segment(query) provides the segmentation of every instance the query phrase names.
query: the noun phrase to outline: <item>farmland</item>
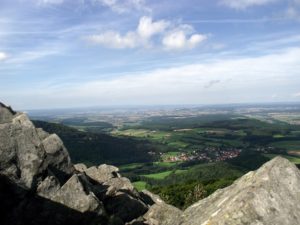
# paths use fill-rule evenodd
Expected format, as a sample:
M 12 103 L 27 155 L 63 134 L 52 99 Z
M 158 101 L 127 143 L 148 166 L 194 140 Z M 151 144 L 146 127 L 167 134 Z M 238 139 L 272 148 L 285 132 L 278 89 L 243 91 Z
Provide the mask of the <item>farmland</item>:
M 36 121 L 37 126 L 42 127 L 49 132 L 57 133 L 63 140 L 70 153 L 73 162 L 83 162 L 89 165 L 98 165 L 102 163 L 114 164 L 119 167 L 121 174 L 129 178 L 138 190 L 148 189 L 158 194 L 168 202 L 182 208 L 192 203 L 180 194 L 181 190 L 203 189 L 203 198 L 219 188 L 227 186 L 246 172 L 257 168 L 267 161 L 279 155 L 300 166 L 300 126 L 297 121 L 300 111 L 293 106 L 292 112 L 294 116 L 289 121 L 288 116 L 289 109 L 275 108 L 215 108 L 202 110 L 198 109 L 168 110 L 161 110 L 149 109 L 139 112 L 102 113 L 90 115 L 81 114 L 77 117 L 69 115 L 47 117 L 47 121 L 54 122 L 54 124 Z
M 174 185 L 183 185 L 188 183 L 193 180 L 201 183 L 212 182 L 214 185 L 203 186 L 204 190 L 208 192 L 213 192 L 212 187 L 218 188 L 225 184 L 229 184 L 236 178 L 248 171 L 256 168 L 266 161 L 279 155 L 286 158 L 296 164 L 300 164 L 300 134 L 300 127 L 279 121 L 271 123 L 246 116 L 228 115 L 214 115 L 214 117 L 210 115 L 209 120 L 204 120 L 201 116 L 190 118 L 175 118 L 166 117 L 154 118 L 140 123 L 133 126 L 128 126 L 113 130 L 111 134 L 118 137 L 127 137 L 134 138 L 138 140 L 146 140 L 160 148 L 147 153 L 154 157 L 155 161 L 144 166 L 139 163 L 139 168 L 121 170 L 125 175 L 134 178 L 137 189 L 146 188 L 160 194 L 176 189 Z M 225 174 L 220 172 L 225 170 Z

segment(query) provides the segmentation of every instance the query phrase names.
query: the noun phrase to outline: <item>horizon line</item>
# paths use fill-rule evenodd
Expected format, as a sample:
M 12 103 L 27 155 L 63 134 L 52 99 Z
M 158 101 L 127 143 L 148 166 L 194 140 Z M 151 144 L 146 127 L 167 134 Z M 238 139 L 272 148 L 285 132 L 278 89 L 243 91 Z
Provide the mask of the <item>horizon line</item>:
M 201 104 L 202 103 L 194 104 L 150 104 L 144 105 L 138 104 L 110 105 L 97 105 L 85 106 L 63 107 L 43 108 L 21 109 L 17 109 L 19 110 L 27 112 L 34 111 L 45 111 L 64 110 L 69 110 L 90 109 L 110 109 L 115 108 L 113 109 L 120 108 L 118 109 L 134 108 L 139 107 L 143 108 L 166 107 L 207 107 L 228 106 L 237 106 L 242 105 L 240 106 L 253 105 L 253 106 L 258 105 L 300 105 L 300 101 L 283 101 L 281 102 L 258 102 L 230 103 L 223 103 Z

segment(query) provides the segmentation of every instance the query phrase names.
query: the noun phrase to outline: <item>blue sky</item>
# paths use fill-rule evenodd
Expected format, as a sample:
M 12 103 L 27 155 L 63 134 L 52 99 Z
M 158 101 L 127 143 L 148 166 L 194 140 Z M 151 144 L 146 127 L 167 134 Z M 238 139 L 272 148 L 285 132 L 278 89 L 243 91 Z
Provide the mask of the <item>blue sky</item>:
M 107 0 L 0 0 L 0 101 L 19 109 L 80 107 L 85 106 L 134 105 L 207 104 L 266 102 L 299 102 L 300 98 L 300 0 L 213 0 L 209 1 L 199 0 Z

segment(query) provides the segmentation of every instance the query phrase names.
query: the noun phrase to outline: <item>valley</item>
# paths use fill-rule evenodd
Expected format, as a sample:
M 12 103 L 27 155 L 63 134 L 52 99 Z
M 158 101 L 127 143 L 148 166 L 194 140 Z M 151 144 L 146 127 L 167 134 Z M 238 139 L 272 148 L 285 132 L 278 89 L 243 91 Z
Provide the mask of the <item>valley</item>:
M 44 129 L 49 132 L 57 133 L 62 139 L 69 150 L 72 160 L 76 162 L 83 162 L 89 165 L 97 165 L 101 163 L 115 164 L 119 167 L 122 174 L 131 180 L 138 190 L 147 189 L 158 194 L 167 202 L 181 208 L 185 208 L 194 202 L 209 195 L 218 189 L 230 185 L 233 181 L 247 172 L 258 168 L 265 162 L 279 154 L 296 164 L 300 164 L 300 120 L 300 105 L 274 105 L 260 106 L 238 105 L 240 106 L 194 107 L 176 107 L 117 110 L 96 110 L 45 114 L 39 112 L 29 113 L 35 121 L 35 125 Z M 191 200 L 186 193 L 199 197 Z

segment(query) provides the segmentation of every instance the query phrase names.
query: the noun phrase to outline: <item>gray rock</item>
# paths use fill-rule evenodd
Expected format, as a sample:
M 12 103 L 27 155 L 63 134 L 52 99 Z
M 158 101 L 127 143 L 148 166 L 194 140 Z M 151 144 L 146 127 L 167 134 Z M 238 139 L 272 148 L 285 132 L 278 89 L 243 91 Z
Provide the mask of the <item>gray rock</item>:
M 51 168 L 59 171 L 66 174 L 66 175 L 70 175 L 74 172 L 74 168 L 71 162 L 71 160 L 68 153 L 61 140 L 56 134 L 51 134 L 53 135 L 50 135 L 42 141 L 42 145 L 46 153 L 46 158 L 44 162 L 46 167 L 51 167 Z
M 40 139 L 43 140 L 49 136 L 50 134 L 42 129 L 43 128 L 36 128 L 37 133 Z
M 88 191 L 82 181 L 84 175 L 73 175 L 56 193 L 56 194 L 50 199 L 56 202 L 60 203 L 83 213 L 86 212 L 91 212 L 95 213 L 99 215 L 105 215 L 105 211 L 103 206 L 99 199 L 95 196 L 93 192 Z
M 118 171 L 120 170 L 116 167 L 104 164 L 97 167 L 94 166 L 86 169 L 84 165 L 80 164 L 75 166 L 76 169 L 85 173 L 88 177 L 102 185 L 101 187 L 94 191 L 99 198 L 105 202 L 105 207 L 110 214 L 114 215 L 114 222 L 109 222 L 112 224 L 118 224 L 119 219 L 124 222 L 128 222 L 134 219 L 143 215 L 148 209 L 147 205 L 142 201 L 138 192 L 127 178 L 121 177 Z
M 46 198 L 49 199 L 53 198 L 59 190 L 60 188 L 60 184 L 58 180 L 55 176 L 47 176 L 45 179 L 38 184 L 37 189 L 36 191 L 38 195 Z
M 10 108 L 12 107 L 9 107 L 0 102 L 0 124 L 2 123 L 6 123 L 11 121 L 16 113 L 17 112 L 15 112 Z
M 152 225 L 177 225 L 181 224 L 182 220 L 182 214 L 183 212 L 175 207 L 172 206 L 167 204 L 158 196 L 148 191 L 143 191 L 143 197 L 145 201 L 151 204 L 151 202 L 153 203 L 146 214 L 144 216 L 144 220 L 145 218 L 147 224 Z M 151 201 L 148 200 L 151 199 Z
M 108 181 L 113 178 L 120 177 L 120 176 L 118 173 L 119 169 L 116 167 L 104 164 L 97 167 L 94 166 L 89 168 L 83 171 L 89 176 L 89 177 L 100 183 L 103 183 Z
M 108 186 L 108 187 L 106 195 L 111 196 L 116 195 L 114 194 L 121 191 L 124 192 L 129 192 L 134 195 L 138 197 L 139 195 L 133 185 L 128 178 L 123 177 L 113 178 L 103 183 L 103 185 Z
M 128 178 L 123 177 L 122 178 L 118 172 L 120 170 L 116 167 L 104 164 L 97 167 L 93 166 L 93 167 L 88 168 L 83 164 L 78 164 L 74 166 L 78 171 L 83 172 L 89 177 L 95 181 L 107 187 L 106 191 L 106 195 L 109 196 L 114 196 L 119 192 L 127 192 L 132 193 L 130 194 L 139 198 L 139 194 L 132 184 Z
M 45 151 L 41 147 L 41 141 L 36 131 L 34 126 L 25 114 L 21 114 L 15 117 L 14 117 L 10 126 L 9 140 L 11 141 L 10 149 L 7 151 L 16 151 L 14 156 L 16 165 L 19 169 L 20 173 L 20 179 L 29 189 L 36 184 L 35 178 L 45 169 L 43 166 L 44 159 L 46 155 Z M 0 132 L 6 132 L 5 130 L 1 130 Z
M 82 163 L 79 163 L 74 165 L 75 170 L 79 171 L 77 172 L 82 172 L 82 173 L 86 171 L 87 170 L 87 166 L 86 165 Z
M 11 178 L 11 179 L 18 180 L 20 175 L 20 172 L 16 164 L 17 164 L 16 159 L 17 161 L 17 150 L 15 140 L 16 139 L 12 138 L 11 134 L 13 130 L 13 126 L 11 124 L 5 123 L 7 124 L 0 124 L 0 174 L 6 175 L 7 176 Z
M 289 224 L 293 225 L 300 224 L 300 174 L 297 167 L 284 158 L 278 157 L 263 165 L 258 171 L 250 172 L 239 179 L 232 185 L 224 189 L 219 190 L 209 197 L 198 202 L 188 208 L 184 212 L 184 225 L 200 224 L 207 225 L 211 224 L 222 225 L 228 224 L 233 225 L 247 224 L 256 225 L 276 225 Z
M 178 209 L 170 205 L 166 204 L 155 204 L 150 207 L 150 208 L 146 214 L 144 216 L 144 220 L 145 218 L 147 224 L 152 225 L 177 225 L 181 224 L 182 220 L 181 216 L 182 212 Z M 197 224 L 199 223 L 194 223 Z
M 74 169 L 71 163 L 70 158 L 62 142 L 57 135 L 46 135 L 46 133 L 42 134 L 41 130 L 37 130 L 29 119 L 25 114 L 16 114 L 9 123 L 4 123 L 0 124 L 0 136 L 1 140 L 0 145 L 0 155 L 1 169 L 0 173 L 11 177 L 17 181 L 22 182 L 27 188 L 35 188 L 38 182 L 40 182 L 40 175 L 44 173 L 49 169 L 54 173 L 60 172 L 60 177 L 67 177 L 71 175 Z M 45 139 L 41 140 L 41 135 Z

